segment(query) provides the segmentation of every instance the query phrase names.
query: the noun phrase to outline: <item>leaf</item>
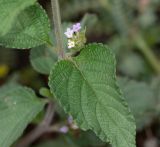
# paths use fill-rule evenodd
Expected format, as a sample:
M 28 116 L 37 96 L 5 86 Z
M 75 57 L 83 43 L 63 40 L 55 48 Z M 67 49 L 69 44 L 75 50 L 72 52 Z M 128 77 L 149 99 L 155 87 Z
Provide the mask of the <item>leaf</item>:
M 56 64 L 51 72 L 49 79 L 49 85 L 52 91 L 61 104 L 65 111 L 71 114 L 81 129 L 86 130 L 92 130 L 104 141 L 109 141 L 113 147 L 135 147 L 135 124 L 133 116 L 131 115 L 119 89 L 116 83 L 115 78 L 115 70 L 116 66 L 115 63 L 115 59 L 113 55 L 109 49 L 101 44 L 90 44 L 82 49 L 82 51 L 79 56 L 64 60 L 61 61 Z
M 142 56 L 137 55 L 139 54 L 128 52 L 130 53 L 127 52 L 123 53 L 123 56 L 122 54 L 119 60 L 120 60 L 118 67 L 119 71 L 125 75 L 132 77 L 137 77 L 141 75 L 145 75 L 147 72 L 147 64 L 145 64 L 145 62 L 143 58 L 140 57 Z
M 0 38 L 0 43 L 1 45 L 6 47 L 23 49 L 26 48 L 32 48 L 49 42 L 49 37 L 50 27 L 49 20 L 46 13 L 42 7 L 38 4 L 29 7 L 22 12 L 18 16 L 14 23 L 13 27 L 12 28 L 5 36 L 1 37 Z
M 124 94 L 125 98 L 128 103 L 130 107 L 132 112 L 134 115 L 136 119 L 137 127 L 139 129 L 143 129 L 145 126 L 150 124 L 154 116 L 152 113 L 154 106 L 155 108 L 156 102 L 154 98 L 154 93 L 150 86 L 148 85 L 144 82 L 139 82 L 131 80 L 129 80 L 126 78 L 119 78 L 119 84 Z
M 0 88 L 0 137 L 0 146 L 3 147 L 9 147 L 23 132 L 23 131 L 26 127 L 32 120 L 42 109 L 44 105 L 44 103 L 40 101 L 32 90 L 28 88 L 13 84 L 12 84 Z
M 44 46 L 41 46 L 31 49 L 30 56 L 30 60 L 32 65 L 35 70 L 43 74 L 49 74 L 54 64 L 58 59 L 57 55 L 50 49 L 52 48 L 48 48 Z
M 35 0 L 13 0 L 15 1 L 11 0 L 0 0 L 0 18 L 1 22 L 0 27 L 0 36 L 2 36 L 4 35 L 8 32 L 12 25 L 14 21 L 14 20 L 19 13 L 23 10 L 31 5 L 32 5 L 37 1 Z
M 99 20 L 96 19 L 98 19 L 96 15 L 94 14 L 86 13 L 83 17 L 81 21 L 81 25 L 83 29 L 84 28 L 87 26 L 91 27 L 93 25 Z
M 94 14 L 86 13 L 81 20 L 80 24 L 81 22 L 81 25 L 82 29 L 83 28 L 87 27 L 87 31 L 86 29 L 87 33 L 88 33 L 92 32 L 94 27 L 96 27 L 96 26 L 98 22 L 98 17 Z
M 151 89 L 153 90 L 155 103 L 154 108 L 155 112 L 156 110 L 155 114 L 159 117 L 160 111 L 160 78 L 158 75 L 157 77 L 153 77 L 151 80 Z

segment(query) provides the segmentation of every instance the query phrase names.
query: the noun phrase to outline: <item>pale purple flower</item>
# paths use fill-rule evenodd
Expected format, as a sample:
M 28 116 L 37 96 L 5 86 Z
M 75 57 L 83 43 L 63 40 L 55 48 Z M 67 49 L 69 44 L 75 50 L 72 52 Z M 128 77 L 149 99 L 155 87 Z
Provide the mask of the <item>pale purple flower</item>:
M 67 31 L 64 33 L 67 37 L 68 38 L 72 38 L 73 36 L 74 31 L 72 29 L 68 28 L 67 27 Z
M 73 25 L 73 31 L 75 32 L 79 32 L 81 28 L 81 24 L 79 23 L 77 23 Z
M 62 126 L 59 130 L 60 133 L 67 133 L 69 130 L 70 129 L 66 126 Z

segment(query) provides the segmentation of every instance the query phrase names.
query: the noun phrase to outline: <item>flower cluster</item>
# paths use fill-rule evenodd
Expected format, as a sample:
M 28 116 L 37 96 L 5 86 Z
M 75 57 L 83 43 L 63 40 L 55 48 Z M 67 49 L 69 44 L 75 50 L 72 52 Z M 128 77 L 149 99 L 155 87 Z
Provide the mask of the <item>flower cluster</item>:
M 67 120 L 68 123 L 65 125 L 61 126 L 58 130 L 59 133 L 63 133 L 64 134 L 68 133 L 70 129 L 75 130 L 79 129 L 79 128 L 74 122 L 72 116 L 69 116 Z
M 69 116 L 68 119 L 68 123 L 71 129 L 75 130 L 80 129 L 78 127 L 73 120 L 72 116 Z
M 68 39 L 68 47 L 69 49 L 74 48 L 80 48 L 86 43 L 85 30 L 81 31 L 81 24 L 79 23 L 77 23 L 73 25 L 72 28 L 67 28 L 66 32 L 64 33 Z

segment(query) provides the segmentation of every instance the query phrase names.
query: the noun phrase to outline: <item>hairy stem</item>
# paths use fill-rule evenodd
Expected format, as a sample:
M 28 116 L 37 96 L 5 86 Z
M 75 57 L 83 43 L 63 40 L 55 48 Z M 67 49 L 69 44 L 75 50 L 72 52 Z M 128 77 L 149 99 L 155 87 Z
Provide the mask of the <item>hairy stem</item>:
M 142 37 L 137 35 L 137 36 L 134 37 L 136 45 L 141 53 L 144 55 L 150 65 L 157 74 L 160 74 L 160 62 L 157 58 L 152 51 L 145 42 Z
M 46 114 L 42 122 L 31 132 L 25 137 L 21 140 L 20 141 L 15 147 L 27 147 L 29 146 L 42 135 L 47 132 L 49 132 L 51 123 L 54 116 L 54 106 L 53 102 L 49 102 L 46 112 Z
M 64 52 L 63 39 L 62 35 L 61 22 L 61 17 L 60 13 L 59 4 L 58 0 L 51 0 L 52 12 L 54 25 L 54 29 L 55 33 L 56 41 L 57 52 L 60 58 L 63 58 L 64 56 Z

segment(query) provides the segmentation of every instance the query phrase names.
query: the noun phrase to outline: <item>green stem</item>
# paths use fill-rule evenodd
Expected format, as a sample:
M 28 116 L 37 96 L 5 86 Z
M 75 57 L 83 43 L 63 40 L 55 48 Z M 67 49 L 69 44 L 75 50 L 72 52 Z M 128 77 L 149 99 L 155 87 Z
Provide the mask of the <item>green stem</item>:
M 55 36 L 56 42 L 57 52 L 60 58 L 64 58 L 64 52 L 63 39 L 61 25 L 61 17 L 60 13 L 59 4 L 58 0 L 51 0 L 52 11 L 54 26 Z
M 138 35 L 134 37 L 134 38 L 136 45 L 141 52 L 145 57 L 151 66 L 155 71 L 157 74 L 160 74 L 160 62 L 149 47 L 148 46 L 144 40 L 140 35 L 138 37 Z

